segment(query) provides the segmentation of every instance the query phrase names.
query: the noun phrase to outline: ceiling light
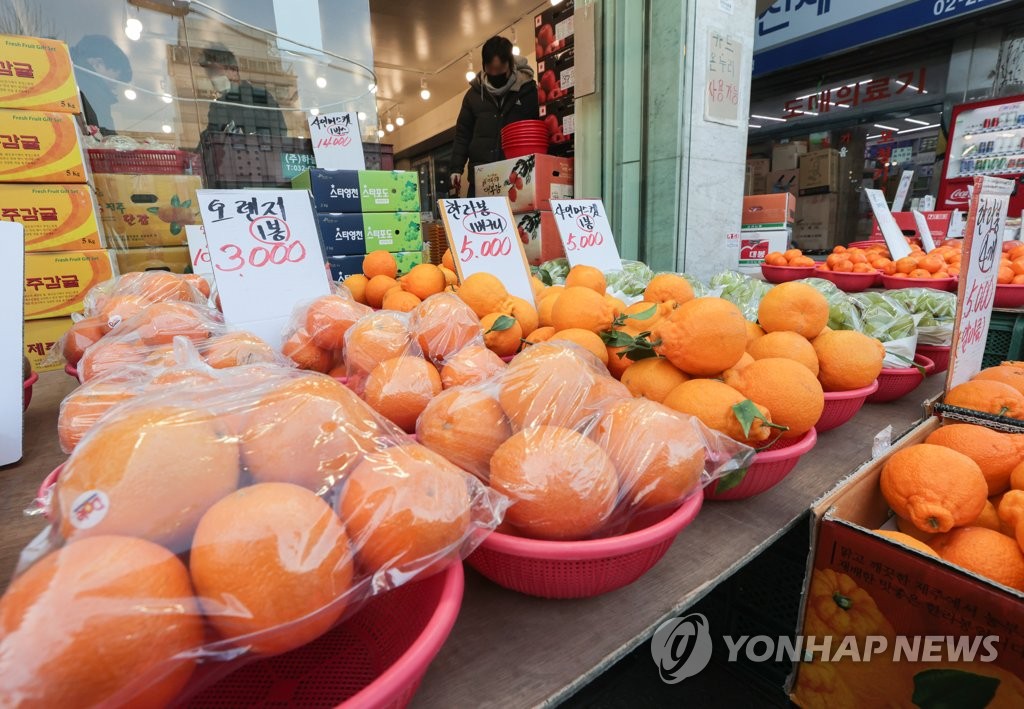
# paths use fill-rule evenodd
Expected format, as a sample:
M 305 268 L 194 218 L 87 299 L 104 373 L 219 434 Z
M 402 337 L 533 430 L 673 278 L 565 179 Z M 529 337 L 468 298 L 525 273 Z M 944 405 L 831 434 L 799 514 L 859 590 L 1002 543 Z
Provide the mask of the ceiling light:
M 395 120 L 395 124 L 400 127 L 404 125 L 406 120 L 404 118 L 400 113 Z
M 315 107 L 314 107 L 310 109 L 310 114 L 314 116 L 318 116 L 320 112 L 319 108 Z
M 760 128 L 763 126 L 759 125 L 753 124 L 748 124 L 748 127 L 751 128 Z
M 368 91 L 372 94 L 376 94 L 378 90 L 377 84 L 373 82 L 371 82 L 368 86 Z
M 367 117 L 367 113 L 363 111 L 359 111 L 357 115 L 359 121 L 366 121 Z
M 162 131 L 167 134 L 170 134 L 173 130 L 171 125 L 167 124 L 163 124 L 162 127 Z
M 123 95 L 129 100 L 134 100 L 137 98 L 137 94 L 135 90 L 129 88 L 124 90 Z
M 395 127 L 390 118 L 390 113 L 388 113 L 386 117 L 386 123 L 385 127 L 386 131 L 390 133 L 394 131 Z
M 421 99 L 425 101 L 430 99 L 431 94 L 428 87 L 427 82 L 425 78 L 421 78 L 421 89 L 420 93 Z
M 136 18 L 129 18 L 126 22 L 124 30 L 126 36 L 133 41 L 136 41 L 140 39 L 143 28 L 143 26 L 140 20 Z
M 316 86 L 321 89 L 326 88 L 327 84 L 326 78 L 321 76 L 317 76 L 315 80 Z
M 899 129 L 894 127 L 891 127 L 886 125 L 878 124 L 874 124 L 874 127 L 880 128 L 884 130 L 893 131 L 899 131 Z
M 473 65 L 472 60 L 468 58 L 467 61 L 467 70 L 465 75 L 467 82 L 472 82 L 476 75 Z
M 868 135 L 865 140 L 870 140 L 877 139 L 883 137 L 882 134 L 878 134 L 874 135 Z
M 917 128 L 906 129 L 898 131 L 899 134 L 904 134 L 918 131 L 923 130 L 937 128 L 941 125 L 937 123 L 916 127 Z
M 378 128 L 377 133 L 377 137 L 382 139 L 385 135 L 385 131 L 382 129 Z
M 556 6 L 562 2 L 562 0 L 550 0 L 552 6 Z
M 926 121 L 922 121 L 917 119 L 911 118 L 904 118 L 905 121 L 919 125 L 928 125 L 930 124 Z
M 161 100 L 165 103 L 170 104 L 174 101 L 173 97 L 169 94 L 164 93 L 161 97 Z
M 517 41 L 517 32 L 514 26 L 512 29 L 512 43 L 513 45 L 512 52 L 514 56 L 519 56 L 521 52 L 520 48 Z
M 751 114 L 751 118 L 754 118 L 778 122 L 786 122 L 786 119 L 766 116 L 754 114 Z
M 806 111 L 799 111 L 799 113 L 803 115 L 818 116 L 818 112 Z

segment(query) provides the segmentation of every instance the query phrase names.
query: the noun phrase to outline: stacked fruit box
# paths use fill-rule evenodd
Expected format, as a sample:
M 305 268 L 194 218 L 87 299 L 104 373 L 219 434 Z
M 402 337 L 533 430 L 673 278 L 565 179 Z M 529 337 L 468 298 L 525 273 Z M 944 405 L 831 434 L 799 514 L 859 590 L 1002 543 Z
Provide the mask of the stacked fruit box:
M 363 272 L 363 260 L 366 254 L 380 250 L 392 253 L 398 265 L 399 273 L 405 273 L 423 261 L 423 239 L 418 178 L 417 173 L 408 171 L 348 170 L 328 170 L 313 167 L 291 180 L 293 187 L 310 191 L 326 256 L 334 279 L 340 280 L 347 276 Z
M 96 200 L 89 184 L 79 128 L 74 115 L 82 109 L 67 45 L 57 41 L 16 36 L 0 36 L 0 219 L 21 223 L 25 230 L 25 355 L 38 372 L 44 355 L 70 326 L 70 314 L 81 311 L 85 292 L 93 285 L 111 277 L 116 269 L 97 217 Z
M 535 17 L 536 54 L 538 65 L 538 98 L 540 106 L 540 117 L 548 124 L 551 140 L 550 153 L 563 156 L 572 155 L 574 150 L 575 69 L 574 42 L 574 0 L 566 0 Z

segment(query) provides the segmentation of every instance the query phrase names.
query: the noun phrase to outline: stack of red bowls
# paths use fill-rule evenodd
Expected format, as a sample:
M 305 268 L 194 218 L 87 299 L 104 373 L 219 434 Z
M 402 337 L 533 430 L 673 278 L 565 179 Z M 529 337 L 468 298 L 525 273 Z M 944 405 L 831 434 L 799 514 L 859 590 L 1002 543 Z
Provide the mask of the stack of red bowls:
M 501 130 L 502 148 L 506 159 L 520 157 L 534 153 L 546 154 L 549 146 L 549 130 L 547 124 L 540 120 L 525 120 L 512 123 Z

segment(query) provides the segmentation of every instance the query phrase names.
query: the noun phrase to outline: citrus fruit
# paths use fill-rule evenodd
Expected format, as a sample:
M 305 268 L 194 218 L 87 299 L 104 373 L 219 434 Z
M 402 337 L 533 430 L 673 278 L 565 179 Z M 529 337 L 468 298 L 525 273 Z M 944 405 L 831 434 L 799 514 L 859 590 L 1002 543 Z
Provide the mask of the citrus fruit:
M 272 348 L 260 338 L 251 333 L 242 331 L 216 336 L 203 343 L 200 351 L 206 364 L 215 369 L 220 369 L 259 362 L 274 362 L 277 358 Z
M 931 533 L 944 533 L 955 527 L 964 525 L 976 519 L 985 507 L 988 486 L 979 467 L 967 456 L 946 447 L 924 443 L 909 446 L 893 453 L 884 465 L 880 479 L 881 490 L 887 502 L 896 514 L 910 521 L 920 530 Z
M 997 531 L 1002 531 L 1002 526 L 996 506 L 989 500 L 987 500 L 983 509 L 977 518 L 966 526 L 983 527 Z
M 388 291 L 399 286 L 398 282 L 393 277 L 385 275 L 378 275 L 370 278 L 365 290 L 366 304 L 373 308 L 378 309 L 382 307 L 384 297 Z
M 488 393 L 474 388 L 460 389 L 445 390 L 430 401 L 419 418 L 417 425 L 417 440 L 428 448 L 438 453 L 463 469 L 485 479 L 488 473 L 490 459 L 494 452 L 512 433 L 510 423 L 496 398 Z
M 648 302 L 656 302 L 660 303 L 674 301 L 677 305 L 681 305 L 693 299 L 694 295 L 693 289 L 685 278 L 675 274 L 659 274 L 654 276 L 645 289 L 643 299 Z
M 87 317 L 73 323 L 63 338 L 62 352 L 66 362 L 74 366 L 80 361 L 86 349 L 100 340 L 107 331 L 106 321 L 99 317 Z
M 749 350 L 750 345 L 758 339 L 766 335 L 765 331 L 756 323 L 749 321 L 746 322 L 747 334 L 747 345 Z
M 316 346 L 326 350 L 339 350 L 343 348 L 345 333 L 357 321 L 371 312 L 369 308 L 339 295 L 332 294 L 315 299 L 307 308 L 304 321 L 305 329 Z
M 511 356 L 519 350 L 523 334 L 522 328 L 516 319 L 503 313 L 495 312 L 483 316 L 480 321 L 480 325 L 483 331 L 484 344 L 490 349 L 500 356 Z
M 784 358 L 796 361 L 805 366 L 817 377 L 819 370 L 819 362 L 813 346 L 808 340 L 795 332 L 785 331 L 775 331 L 757 339 L 747 345 L 747 352 L 756 360 L 771 358 Z
M 177 274 L 154 270 L 131 274 L 126 274 L 120 278 L 114 292 L 115 295 L 134 295 L 139 296 L 151 303 L 188 300 L 192 290 L 187 281 Z
M 400 312 L 411 312 L 423 301 L 413 293 L 404 290 L 400 287 L 393 287 L 384 296 L 382 302 L 382 309 Z
M 802 283 L 790 282 L 774 286 L 761 300 L 758 311 L 758 323 L 767 332 L 783 330 L 796 332 L 808 339 L 816 337 L 828 323 L 829 315 L 828 302 L 824 296 L 812 287 Z
M 543 539 L 566 540 L 586 538 L 598 532 L 614 511 L 619 489 L 618 476 L 614 465 L 608 455 L 594 442 L 573 430 L 556 426 L 538 426 L 515 433 L 495 451 L 490 463 L 490 486 L 514 501 L 505 516 L 508 522 L 526 535 Z
M 207 510 L 197 527 L 189 559 L 191 577 L 208 619 L 221 638 L 233 640 L 259 654 L 274 655 L 305 645 L 330 628 L 348 605 L 343 599 L 353 579 L 353 558 L 344 529 L 331 507 L 310 490 L 288 483 L 260 483 L 237 490 Z
M 102 341 L 87 349 L 78 363 L 79 378 L 84 382 L 107 374 L 121 371 L 133 365 L 142 364 L 146 356 L 145 348 L 132 342 L 124 341 Z
M 446 249 L 442 256 L 441 262 L 443 266 L 451 270 L 455 270 L 454 260 L 450 249 Z
M 426 262 L 415 266 L 398 280 L 404 290 L 414 295 L 421 300 L 442 292 L 447 284 L 443 273 L 438 266 Z
M 605 300 L 603 296 L 588 288 L 577 286 L 567 288 L 559 294 L 551 309 L 551 325 L 560 331 L 572 328 L 581 328 L 597 333 L 610 329 L 616 314 L 612 306 Z
M 469 307 L 455 295 L 446 293 L 432 296 L 414 309 L 409 322 L 409 329 L 426 357 L 436 363 L 442 363 L 466 346 L 480 342 L 481 332 L 479 319 Z
M 140 296 L 134 295 L 125 295 L 119 296 L 115 295 L 110 297 L 104 304 L 98 315 L 101 321 L 110 329 L 117 327 L 120 323 L 137 315 L 150 305 L 150 301 Z
M 565 287 L 582 287 L 589 288 L 602 295 L 604 295 L 607 289 L 606 280 L 603 272 L 598 269 L 591 266 L 581 265 L 577 265 L 572 267 L 566 277 L 565 282 Z
M 556 331 L 554 327 L 548 326 L 539 327 L 523 339 L 530 344 L 535 344 L 548 341 L 552 335 L 554 335 Z
M 398 270 L 397 263 L 393 255 L 387 251 L 379 250 L 375 250 L 368 254 L 364 257 L 362 267 L 364 275 L 371 280 L 375 277 L 380 276 L 384 276 L 394 279 L 397 277 Z
M 110 703 L 127 706 L 160 707 L 169 705 L 191 676 L 196 663 L 192 652 L 203 646 L 203 623 L 185 566 L 173 553 L 154 543 L 127 536 L 103 535 L 76 541 L 46 555 L 13 581 L 0 600 L 0 695 L 13 705 L 47 707 L 100 706 Z M 131 698 L 118 691 L 130 686 L 133 691 Z
M 652 401 L 640 398 L 622 400 L 611 404 L 597 422 L 592 437 L 607 453 L 618 471 L 622 492 L 629 505 L 647 509 L 680 503 L 686 495 L 698 489 L 705 460 L 704 442 L 699 435 L 693 419 Z
M 735 365 L 746 350 L 747 333 L 746 322 L 738 307 L 723 299 L 710 297 L 691 300 L 684 303 L 656 323 L 652 331 L 652 342 L 659 342 L 654 350 L 688 375 L 697 376 L 710 376 L 721 372 Z
M 372 573 L 384 571 L 398 576 L 442 563 L 446 557 L 454 553 L 469 530 L 471 506 L 469 478 L 449 461 L 421 445 L 409 444 L 389 448 L 367 455 L 348 477 L 338 502 L 339 513 L 349 533 L 361 565 Z
M 329 351 L 319 347 L 314 344 L 311 337 L 306 330 L 301 328 L 286 339 L 282 346 L 282 354 L 292 360 L 299 369 L 319 372 L 323 373 L 329 370 L 332 362 L 332 357 Z
M 926 442 L 947 447 L 966 455 L 979 466 L 986 479 L 990 496 L 1005 492 L 1010 486 L 1010 475 L 1017 464 L 1024 460 L 1024 435 L 1002 433 L 979 425 L 960 423 L 955 423 L 938 428 L 927 437 Z
M 177 552 L 186 549 L 199 518 L 208 507 L 237 487 L 239 478 L 239 450 L 226 425 L 210 412 L 169 406 L 141 406 L 118 412 L 94 428 L 89 436 L 82 440 L 64 466 L 58 481 L 55 494 L 56 506 L 60 511 L 60 532 L 68 540 L 106 534 L 123 534 L 148 539 Z
M 501 281 L 491 274 L 480 272 L 465 278 L 459 288 L 458 295 L 474 312 L 480 319 L 491 313 L 498 312 L 502 303 L 509 295 Z
M 110 381 L 106 377 L 87 382 L 71 392 L 60 404 L 57 426 L 60 446 L 65 453 L 70 453 L 99 419 L 115 406 L 134 397 L 137 393 L 134 387 L 124 381 Z
M 683 382 L 688 381 L 689 377 L 664 358 L 657 357 L 638 360 L 623 373 L 621 380 L 633 396 L 646 398 L 661 404 L 673 389 Z
M 524 299 L 514 296 L 510 296 L 502 304 L 500 312 L 511 316 L 517 320 L 522 328 L 524 338 L 538 328 L 539 324 L 539 315 L 534 305 Z
M 344 356 L 350 375 L 368 373 L 380 362 L 403 354 L 410 350 L 412 338 L 404 318 L 399 314 L 387 312 L 379 312 L 361 319 L 347 332 Z
M 1000 523 L 1000 531 L 1004 529 L 1012 534 L 1021 526 L 1021 522 L 1024 521 L 1024 491 L 1018 490 L 1010 490 L 1004 495 L 1002 495 L 997 508 L 997 517 Z M 972 526 L 985 526 L 974 523 Z
M 946 393 L 944 403 L 951 406 L 1019 419 L 1024 418 L 1024 396 L 1012 386 L 1001 381 L 985 380 L 972 380 L 955 386 Z
M 855 331 L 830 331 L 815 336 L 812 344 L 819 363 L 818 377 L 825 391 L 848 391 L 869 386 L 877 379 L 883 367 L 885 352 L 884 346 L 876 339 Z
M 987 368 L 982 370 L 972 378 L 975 380 L 985 380 L 998 381 L 1009 385 L 1024 395 L 1024 368 L 1002 365 Z
M 944 560 L 986 578 L 1018 590 L 1024 590 L 1024 553 L 1014 539 L 995 531 L 981 527 L 964 527 L 950 531 L 935 543 L 936 550 Z
M 677 386 L 666 396 L 662 403 L 671 409 L 694 416 L 710 428 L 718 431 L 741 443 L 755 447 L 765 442 L 771 435 L 771 428 L 764 425 L 764 421 L 755 419 L 752 423 L 748 434 L 744 433 L 743 428 L 733 407 L 744 403 L 748 400 L 737 390 L 720 381 L 707 379 L 693 379 Z M 768 411 L 762 406 L 757 405 L 758 412 L 768 421 L 772 421 Z
M 781 433 L 781 438 L 795 438 L 803 435 L 816 424 L 824 409 L 824 394 L 820 383 L 807 367 L 791 359 L 768 358 L 758 360 L 739 370 L 730 370 L 724 373 L 724 382 L 738 391 L 745 397 L 767 408 L 771 412 L 772 422 L 789 428 Z
M 554 306 L 559 298 L 560 293 L 551 293 L 538 299 L 538 322 L 541 327 L 547 327 L 552 326 Z
M 212 292 L 210 284 L 203 275 L 194 273 L 190 274 L 183 274 L 182 277 L 185 282 L 197 291 L 202 298 L 209 298 Z
M 353 300 L 361 304 L 366 304 L 366 287 L 370 279 L 362 274 L 353 274 L 344 279 L 343 284 L 349 291 Z
M 133 318 L 129 324 L 137 325 L 135 331 L 143 344 L 149 346 L 171 344 L 175 336 L 182 336 L 194 341 L 206 339 L 212 335 L 211 324 L 207 323 L 197 309 L 189 303 L 175 302 L 158 302 L 148 307 Z
M 455 271 L 444 266 L 440 266 L 439 268 L 445 279 L 445 283 L 446 287 L 451 286 L 458 286 L 458 276 Z
M 608 365 L 608 351 L 601 337 L 590 330 L 579 328 L 571 328 L 555 332 L 547 341 L 549 342 L 564 341 L 575 343 L 593 354 L 604 364 Z
M 622 316 L 625 326 L 640 331 L 649 331 L 663 317 L 673 310 L 677 306 L 674 301 L 662 303 L 654 303 L 647 301 L 639 301 L 628 306 L 622 310 Z
M 373 409 L 409 433 L 414 432 L 417 418 L 432 398 L 442 391 L 442 383 L 436 367 L 420 357 L 403 355 L 381 362 L 370 372 L 365 385 L 364 398 Z
M 891 530 L 875 529 L 873 533 L 899 543 L 905 546 L 909 547 L 929 556 L 936 557 L 939 555 L 928 544 L 908 534 L 898 531 Z
M 446 389 L 457 386 L 464 386 L 474 384 L 492 378 L 504 370 L 506 365 L 502 359 L 492 351 L 481 345 L 468 345 L 449 357 L 440 372 L 442 386 Z

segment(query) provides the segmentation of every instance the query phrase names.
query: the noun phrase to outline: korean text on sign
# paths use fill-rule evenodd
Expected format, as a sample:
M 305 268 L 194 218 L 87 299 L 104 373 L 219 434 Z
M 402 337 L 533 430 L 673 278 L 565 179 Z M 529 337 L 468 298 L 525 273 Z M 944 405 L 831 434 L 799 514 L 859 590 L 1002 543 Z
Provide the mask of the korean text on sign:
M 814 14 L 819 17 L 826 15 L 831 11 L 831 0 L 781 0 L 774 3 L 762 13 L 758 18 L 757 30 L 758 36 L 764 36 L 788 28 L 791 20 L 796 13 L 805 14 Z
M 921 67 L 916 70 L 907 70 L 892 76 L 888 75 L 855 83 L 825 88 L 811 94 L 786 101 L 783 107 L 782 118 L 793 118 L 809 113 L 821 113 L 831 111 L 834 107 L 851 108 L 861 104 L 890 99 L 896 97 L 925 93 L 926 67 Z
M 621 261 L 603 205 L 600 200 L 582 200 L 552 200 L 552 210 L 566 254 L 571 266 L 582 265 L 592 266 L 604 272 L 622 270 Z

